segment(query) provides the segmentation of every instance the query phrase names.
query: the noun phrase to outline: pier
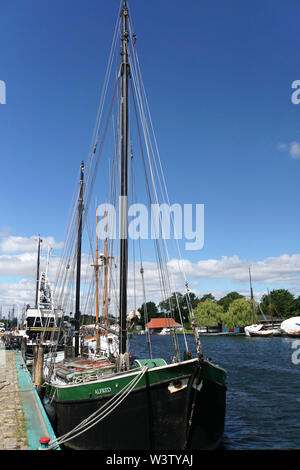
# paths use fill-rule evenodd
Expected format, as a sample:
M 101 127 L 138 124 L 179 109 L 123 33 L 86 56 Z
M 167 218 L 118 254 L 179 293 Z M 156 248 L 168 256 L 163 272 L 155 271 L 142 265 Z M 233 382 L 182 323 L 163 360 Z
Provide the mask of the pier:
M 56 437 L 44 409 L 38 394 L 32 381 L 31 376 L 27 368 L 20 351 L 14 350 L 6 350 L 0 338 L 0 450 L 41 450 L 46 449 L 48 440 L 51 441 Z

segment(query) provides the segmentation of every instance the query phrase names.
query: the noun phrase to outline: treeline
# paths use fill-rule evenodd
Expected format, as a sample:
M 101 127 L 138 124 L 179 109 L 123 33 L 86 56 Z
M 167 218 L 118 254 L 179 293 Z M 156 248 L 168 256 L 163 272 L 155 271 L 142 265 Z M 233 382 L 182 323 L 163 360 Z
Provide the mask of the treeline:
M 216 326 L 221 324 L 226 327 L 231 327 L 236 326 L 243 327 L 256 322 L 265 316 L 268 319 L 284 319 L 300 315 L 300 296 L 297 298 L 286 289 L 278 289 L 272 291 L 268 294 L 263 295 L 260 302 L 253 302 L 237 292 L 233 291 L 218 300 L 210 293 L 204 295 L 200 298 L 193 292 L 189 293 L 189 298 L 196 320 L 197 326 Z M 145 310 L 147 313 L 148 322 L 152 318 L 157 318 L 167 316 L 173 316 L 179 324 L 182 320 L 186 328 L 190 327 L 190 318 L 186 295 L 178 292 L 173 294 L 170 298 L 162 302 L 157 305 L 151 301 L 144 304 L 138 309 L 141 314 L 140 326 L 145 327 Z
M 295 298 L 293 294 L 285 289 L 278 289 L 272 291 L 268 294 L 263 295 L 259 303 L 253 302 L 237 292 L 233 291 L 218 300 L 210 293 L 198 298 L 195 293 L 190 292 L 189 297 L 189 301 L 195 316 L 197 326 L 216 326 L 221 324 L 226 327 L 240 326 L 241 327 L 254 323 L 264 316 L 270 319 L 271 317 L 283 320 L 295 316 L 300 316 L 300 296 Z M 174 317 L 175 321 L 179 323 L 183 322 L 187 329 L 191 327 L 191 322 L 186 295 L 176 292 L 171 295 L 168 299 L 157 304 L 151 300 L 137 309 L 141 314 L 141 318 L 138 324 L 144 328 L 146 321 L 150 321 L 153 318 Z M 82 315 L 81 320 L 81 324 L 86 325 L 95 321 L 95 316 L 91 315 Z M 15 327 L 18 319 L 14 318 L 10 321 L 6 319 L 2 319 L 6 327 Z M 74 324 L 74 319 L 72 314 L 64 316 L 64 320 Z M 111 316 L 111 321 L 113 322 L 117 319 Z

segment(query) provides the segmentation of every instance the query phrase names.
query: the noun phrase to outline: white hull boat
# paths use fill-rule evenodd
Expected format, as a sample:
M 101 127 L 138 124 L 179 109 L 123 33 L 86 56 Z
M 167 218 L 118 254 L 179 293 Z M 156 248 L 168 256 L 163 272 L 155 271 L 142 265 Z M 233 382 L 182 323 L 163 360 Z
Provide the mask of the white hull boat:
M 253 325 L 246 326 L 244 330 L 247 337 L 267 337 L 280 336 L 281 332 L 280 328 L 273 327 L 272 325 L 257 324 L 253 324 Z
M 300 316 L 296 316 L 298 317 L 293 317 L 283 321 L 280 326 L 281 329 L 283 333 L 289 336 L 291 336 L 300 337 Z

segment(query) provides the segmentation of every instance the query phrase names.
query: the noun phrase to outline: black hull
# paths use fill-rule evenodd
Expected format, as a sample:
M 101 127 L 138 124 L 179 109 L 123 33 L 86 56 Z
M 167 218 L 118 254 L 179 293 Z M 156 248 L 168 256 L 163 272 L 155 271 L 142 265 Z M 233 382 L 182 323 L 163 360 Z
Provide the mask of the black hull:
M 215 449 L 221 444 L 224 427 L 225 415 L 226 387 L 220 384 L 205 378 L 198 390 L 191 386 L 171 394 L 168 388 L 169 383 L 160 383 L 131 392 L 124 403 L 112 414 L 88 431 L 66 443 L 67 448 L 78 450 L 190 450 Z M 53 401 L 56 424 L 56 436 L 61 436 L 72 429 L 108 401 L 109 397 L 90 400 L 59 402 Z

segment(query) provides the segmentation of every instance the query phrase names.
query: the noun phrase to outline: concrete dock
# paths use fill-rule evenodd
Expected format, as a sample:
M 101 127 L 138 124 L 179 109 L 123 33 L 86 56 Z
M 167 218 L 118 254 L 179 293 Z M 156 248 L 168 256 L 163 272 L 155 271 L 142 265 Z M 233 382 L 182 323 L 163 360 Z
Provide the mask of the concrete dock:
M 48 437 L 52 441 L 56 437 L 43 407 L 40 399 L 32 382 L 31 377 L 20 352 L 13 350 L 6 350 L 0 338 L 0 450 L 37 450 L 45 447 L 41 445 L 40 438 Z

